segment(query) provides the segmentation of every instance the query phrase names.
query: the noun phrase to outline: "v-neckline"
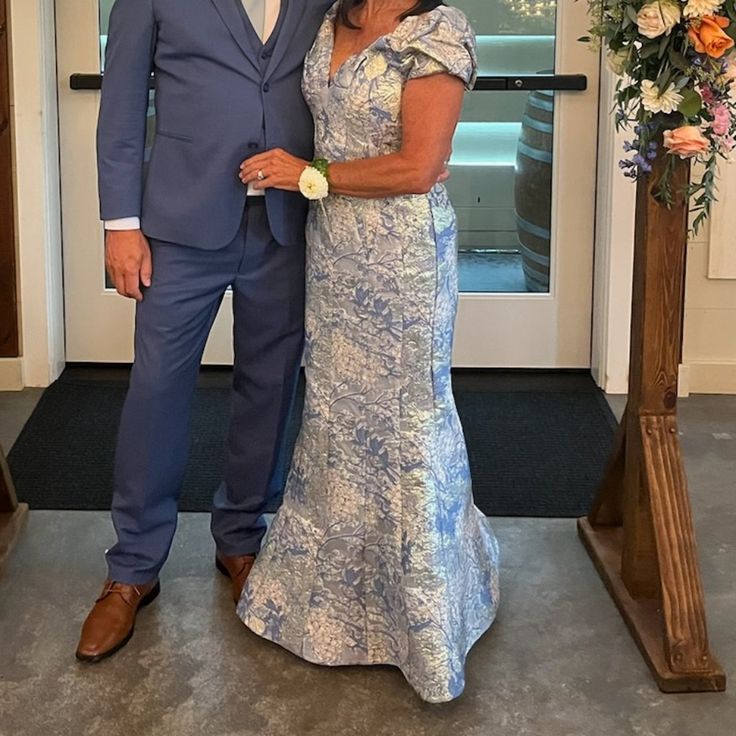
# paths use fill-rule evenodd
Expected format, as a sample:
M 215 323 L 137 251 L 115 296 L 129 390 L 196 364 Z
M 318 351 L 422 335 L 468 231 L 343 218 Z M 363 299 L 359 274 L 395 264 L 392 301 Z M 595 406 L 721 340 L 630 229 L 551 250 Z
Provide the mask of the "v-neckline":
M 339 74 L 347 65 L 351 61 L 368 53 L 381 41 L 392 37 L 407 20 L 415 16 L 410 16 L 401 20 L 391 32 L 385 33 L 377 37 L 369 44 L 361 50 L 349 55 L 337 66 L 333 73 L 333 66 L 336 43 L 337 23 L 337 14 L 335 13 L 326 18 L 329 35 L 327 78 L 328 87 L 332 85 Z

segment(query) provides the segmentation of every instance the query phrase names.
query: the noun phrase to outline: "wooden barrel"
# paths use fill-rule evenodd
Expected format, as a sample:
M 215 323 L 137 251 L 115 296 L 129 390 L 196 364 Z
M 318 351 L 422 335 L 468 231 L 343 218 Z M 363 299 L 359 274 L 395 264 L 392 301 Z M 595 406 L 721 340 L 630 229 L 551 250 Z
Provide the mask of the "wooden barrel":
M 530 292 L 548 292 L 550 287 L 550 262 L 552 183 L 552 159 L 554 104 L 554 91 L 534 91 L 529 94 L 522 120 L 522 127 L 517 149 L 515 183 L 515 206 L 517 231 L 526 283 Z

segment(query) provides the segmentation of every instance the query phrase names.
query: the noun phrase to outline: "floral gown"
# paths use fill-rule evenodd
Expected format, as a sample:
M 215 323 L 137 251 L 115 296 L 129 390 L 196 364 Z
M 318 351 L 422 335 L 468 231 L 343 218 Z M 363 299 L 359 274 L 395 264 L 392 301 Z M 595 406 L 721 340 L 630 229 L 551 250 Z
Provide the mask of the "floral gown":
M 435 703 L 450 700 L 463 692 L 465 654 L 494 621 L 498 602 L 498 546 L 488 521 L 473 504 L 466 448 L 451 389 L 450 368 L 457 294 L 455 215 L 444 187 L 438 184 L 429 194 L 369 200 L 333 195 L 312 208 L 308 225 L 308 286 L 306 328 L 306 407 L 283 505 L 271 527 L 237 609 L 247 627 L 309 661 L 329 665 L 386 664 L 398 666 L 422 698 Z M 316 121 L 316 155 L 334 161 L 374 157 L 398 150 L 401 139 L 400 109 L 403 86 L 409 79 L 446 71 L 471 84 L 475 73 L 474 35 L 463 13 L 442 6 L 428 13 L 404 20 L 394 32 L 377 40 L 364 52 L 349 58 L 329 81 L 335 9 L 330 10 L 306 61 L 303 89 Z

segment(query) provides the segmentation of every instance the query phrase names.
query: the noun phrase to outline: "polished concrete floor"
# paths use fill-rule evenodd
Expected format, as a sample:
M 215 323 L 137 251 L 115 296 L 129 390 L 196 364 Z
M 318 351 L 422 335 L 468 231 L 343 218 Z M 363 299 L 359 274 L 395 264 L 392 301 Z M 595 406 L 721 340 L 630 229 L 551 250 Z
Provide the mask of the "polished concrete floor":
M 465 292 L 492 293 L 524 293 L 528 291 L 523 270 L 521 253 L 509 251 L 460 251 L 458 255 L 458 274 L 460 291 Z
M 140 615 L 135 638 L 119 655 L 95 667 L 79 665 L 73 657 L 78 629 L 104 575 L 101 551 L 112 542 L 112 529 L 105 513 L 34 511 L 0 583 L 0 736 L 299 736 L 312 734 L 365 736 L 731 736 L 736 730 L 736 686 L 723 694 L 664 695 L 659 692 L 576 537 L 574 520 L 494 519 L 503 552 L 503 608 L 496 624 L 470 654 L 467 693 L 450 705 L 426 705 L 417 699 L 397 671 L 387 668 L 322 668 L 310 665 L 247 632 L 234 615 L 226 584 L 212 572 L 213 549 L 204 515 L 183 515 L 171 557 L 162 577 L 163 595 Z M 736 674 L 736 397 L 694 397 L 681 402 L 681 429 L 692 493 L 713 648 L 728 671 Z M 0 395 L 0 437 L 8 447 L 38 395 Z

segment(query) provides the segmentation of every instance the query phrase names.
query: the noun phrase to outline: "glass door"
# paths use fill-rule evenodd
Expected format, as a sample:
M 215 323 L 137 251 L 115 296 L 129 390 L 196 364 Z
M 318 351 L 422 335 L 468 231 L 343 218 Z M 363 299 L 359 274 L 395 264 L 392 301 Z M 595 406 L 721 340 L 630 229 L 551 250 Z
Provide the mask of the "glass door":
M 595 172 L 597 128 L 597 57 L 576 41 L 588 25 L 584 4 L 539 0 L 457 0 L 454 4 L 468 15 L 477 33 L 480 76 L 476 89 L 468 95 L 455 141 L 448 187 L 457 211 L 459 227 L 458 257 L 461 298 L 454 363 L 460 366 L 543 367 L 589 367 Z
M 57 59 L 59 90 L 64 257 L 66 348 L 68 361 L 128 363 L 133 361 L 134 302 L 119 296 L 107 279 L 104 261 L 104 235 L 98 212 L 95 142 L 101 75 L 104 71 L 104 57 L 110 13 L 115 0 L 65 0 L 57 5 Z M 232 320 L 231 297 L 228 293 L 213 327 L 203 361 L 210 364 L 232 364 Z M 148 121 L 147 155 L 150 154 L 155 128 L 154 97 L 151 91 Z
M 584 3 L 537 0 L 457 0 L 451 2 L 467 14 L 477 31 L 481 78 L 468 97 L 456 137 L 449 187 L 459 218 L 459 265 L 461 294 L 454 361 L 458 366 L 521 367 L 589 367 L 597 110 L 598 58 L 575 40 L 586 32 L 587 20 Z M 105 278 L 102 225 L 98 221 L 94 139 L 108 22 L 113 0 L 67 0 L 57 5 L 57 20 L 67 341 L 69 361 L 128 362 L 132 359 L 133 303 L 118 297 Z M 207 363 L 231 362 L 231 310 L 228 296 L 218 317 L 204 358 Z M 149 149 L 156 126 L 152 95 L 149 113 Z

